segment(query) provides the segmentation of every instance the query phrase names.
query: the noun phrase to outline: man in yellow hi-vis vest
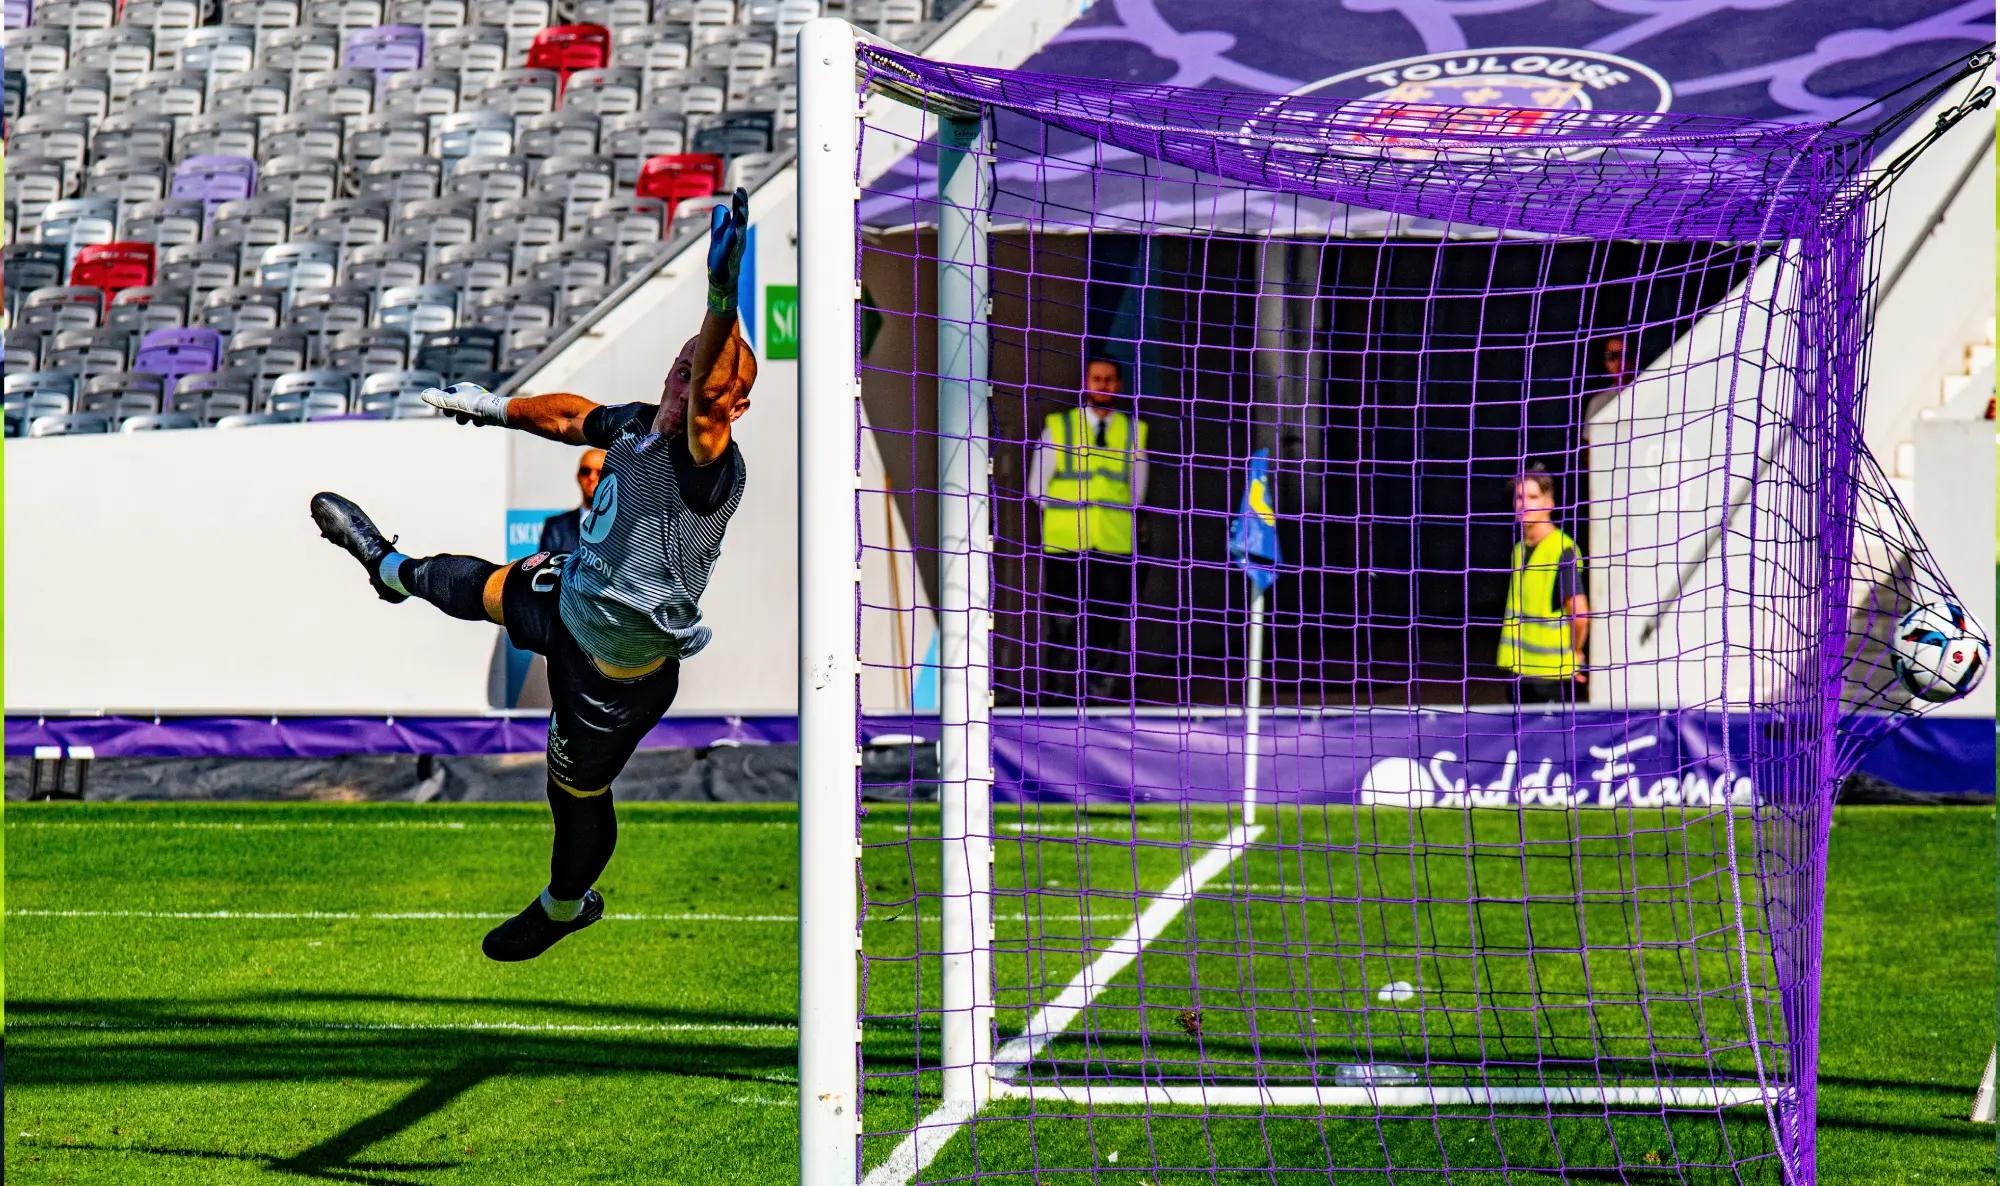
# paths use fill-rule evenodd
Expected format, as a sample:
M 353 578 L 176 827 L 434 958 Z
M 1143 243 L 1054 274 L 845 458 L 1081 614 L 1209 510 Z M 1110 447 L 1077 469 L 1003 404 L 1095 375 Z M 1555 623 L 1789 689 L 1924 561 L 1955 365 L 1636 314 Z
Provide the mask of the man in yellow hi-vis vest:
M 1573 703 L 1585 680 L 1585 656 L 1589 625 L 1589 610 L 1576 543 L 1553 522 L 1554 483 L 1547 471 L 1538 465 L 1527 467 L 1513 482 L 1514 509 L 1521 526 L 1521 537 L 1512 551 L 1510 581 L 1498 657 L 1499 665 L 1516 675 L 1515 694 L 1517 704 Z
M 1084 405 L 1048 415 L 1029 477 L 1029 495 L 1041 503 L 1043 645 L 1039 664 L 1044 690 L 1075 696 L 1079 674 L 1086 676 L 1089 695 L 1109 700 L 1130 689 L 1132 650 L 1124 640 L 1135 600 L 1137 511 L 1145 501 L 1148 477 L 1146 423 L 1115 406 L 1123 390 L 1123 368 L 1110 359 L 1092 358 L 1086 365 Z

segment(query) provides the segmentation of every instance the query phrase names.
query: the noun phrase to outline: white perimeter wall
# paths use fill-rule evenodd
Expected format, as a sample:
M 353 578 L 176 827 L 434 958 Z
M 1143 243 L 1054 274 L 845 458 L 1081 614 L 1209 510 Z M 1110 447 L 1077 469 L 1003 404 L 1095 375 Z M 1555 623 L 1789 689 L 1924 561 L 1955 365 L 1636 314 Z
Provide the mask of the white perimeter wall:
M 311 494 L 329 488 L 352 496 L 411 549 L 493 555 L 501 552 L 507 471 L 507 434 L 438 422 L 353 422 L 5 442 L 5 697 L 8 712 L 67 709 L 150 712 L 474 712 L 486 709 L 498 628 L 455 622 L 423 606 L 390 606 L 376 599 L 355 562 L 320 538 L 307 512 Z

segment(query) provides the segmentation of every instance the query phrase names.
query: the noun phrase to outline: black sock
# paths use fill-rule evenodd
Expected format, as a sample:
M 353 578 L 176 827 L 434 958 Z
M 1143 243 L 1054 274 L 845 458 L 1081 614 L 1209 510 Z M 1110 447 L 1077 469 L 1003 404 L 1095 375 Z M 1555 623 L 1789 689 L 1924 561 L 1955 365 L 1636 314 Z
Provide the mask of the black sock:
M 617 828 L 614 806 L 609 788 L 589 796 L 573 795 L 550 778 L 546 788 L 555 826 L 548 891 L 551 898 L 564 901 L 581 898 L 607 866 L 616 844 Z
M 469 621 L 488 621 L 484 603 L 484 589 L 489 578 L 500 566 L 476 557 L 445 554 L 431 557 L 404 559 L 396 570 L 396 579 L 409 594 L 434 605 L 450 616 Z

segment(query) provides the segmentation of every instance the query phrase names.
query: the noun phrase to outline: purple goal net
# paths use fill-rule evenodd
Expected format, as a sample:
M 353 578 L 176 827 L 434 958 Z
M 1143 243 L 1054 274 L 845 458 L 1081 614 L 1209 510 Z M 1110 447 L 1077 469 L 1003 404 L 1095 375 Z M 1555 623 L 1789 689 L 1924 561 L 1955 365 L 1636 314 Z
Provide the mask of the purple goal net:
M 859 252 L 854 459 L 861 994 L 858 1181 L 888 1183 L 1811 1183 L 1824 844 L 1837 785 L 1873 737 L 1976 683 L 1986 650 L 1863 441 L 1881 206 L 1866 139 L 1842 127 L 1669 114 L 1332 101 L 971 69 L 868 48 L 857 191 L 802 200 L 855 203 Z

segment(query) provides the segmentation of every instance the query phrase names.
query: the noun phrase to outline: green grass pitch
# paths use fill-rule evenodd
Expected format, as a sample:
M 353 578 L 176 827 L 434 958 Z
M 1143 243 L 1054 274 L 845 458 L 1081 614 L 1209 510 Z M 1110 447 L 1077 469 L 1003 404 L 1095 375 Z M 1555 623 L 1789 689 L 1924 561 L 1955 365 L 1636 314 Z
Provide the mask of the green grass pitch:
M 477 954 L 480 933 L 529 899 L 545 873 L 547 824 L 540 806 L 34 805 L 8 811 L 7 1182 L 213 1184 L 307 1181 L 451 1186 L 586 1183 L 781 1183 L 795 1176 L 796 829 L 790 809 L 632 804 L 623 807 L 620 851 L 604 883 L 613 917 L 530 965 L 496 967 Z M 1964 1121 L 1994 1027 L 1994 812 L 1990 809 L 1853 808 L 1836 812 L 1827 898 L 1820 1105 L 1821 1183 L 1992 1183 L 1993 1131 Z M 996 965 L 1002 1038 L 1081 966 L 1084 951 L 1125 924 L 1102 891 L 1168 884 L 1180 865 L 1179 832 L 1221 835 L 1221 817 L 1148 815 L 1161 843 L 1136 849 L 1028 834 L 996 851 L 996 883 L 1042 892 L 999 900 Z M 1195 949 L 1175 927 L 1101 999 L 1097 1024 L 1125 1036 L 1090 1047 L 1058 1041 L 1049 1056 L 1072 1065 L 1173 1067 L 1229 1058 L 1253 1023 L 1272 1058 L 1270 1023 L 1308 1008 L 1392 1042 L 1397 1018 L 1336 978 L 1283 1006 L 1212 991 L 1247 960 L 1268 966 L 1274 954 Z M 1151 1140 L 1169 1163 L 1287 1147 L 1287 1126 L 1220 1114 L 1204 1123 L 1034 1117 L 1014 1101 L 976 1125 L 981 1163 L 1072 1167 L 1015 1182 L 1119 1182 L 1270 1181 L 1270 1175 L 1130 1174 Z M 932 810 L 908 817 L 913 844 L 901 846 L 902 809 L 877 807 L 867 828 L 871 953 L 892 956 L 936 935 L 908 895 L 935 886 Z M 1440 898 L 1461 893 L 1472 866 L 1447 854 L 1498 839 L 1547 839 L 1501 813 L 1426 813 L 1424 840 L 1437 854 L 1401 871 Z M 1183 920 L 1199 936 L 1309 933 L 1270 906 L 1198 901 Z M 1330 898 L 1358 876 L 1329 865 L 1283 866 L 1251 856 L 1208 889 L 1273 880 Z M 1371 1182 L 1437 1182 L 1438 1139 L 1425 1123 L 1389 1133 L 1400 1171 Z M 936 1085 L 878 1083 L 864 1113 L 872 1132 L 906 1124 Z M 874 962 L 870 1009 L 909 1008 L 919 965 Z M 1705 930 L 1700 909 L 1659 916 L 1560 916 L 1600 937 L 1608 926 Z M 871 1069 L 902 1063 L 935 1038 L 881 1025 L 869 1033 Z M 1544 1009 L 1543 1043 L 1620 1030 L 1620 1018 Z M 1478 1138 L 1531 1165 L 1539 1136 L 1500 1125 Z M 1448 951 L 1464 913 L 1412 921 L 1410 933 Z M 1176 992 L 1200 1007 L 1206 1047 L 1176 1027 Z M 1485 968 L 1501 1005 L 1530 972 Z M 1565 999 L 1562 966 L 1541 966 L 1533 989 Z M 935 1166 L 945 1177 L 971 1164 L 964 1135 Z M 1460 983 L 1450 960 L 1404 977 Z M 1676 868 L 1664 848 L 1633 867 Z M 1514 911 L 1478 921 L 1492 939 Z M 1517 1170 L 1493 1183 L 1558 1180 Z M 1339 970 L 1342 952 L 1314 956 Z

